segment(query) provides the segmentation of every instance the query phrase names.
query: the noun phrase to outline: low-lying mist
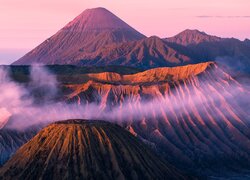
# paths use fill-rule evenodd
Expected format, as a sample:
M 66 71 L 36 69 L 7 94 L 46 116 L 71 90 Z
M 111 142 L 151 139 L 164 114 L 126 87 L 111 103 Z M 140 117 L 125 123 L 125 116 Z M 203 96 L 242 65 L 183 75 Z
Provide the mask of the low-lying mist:
M 112 121 L 125 121 L 129 122 L 146 119 L 151 120 L 156 120 L 160 118 L 164 118 L 168 121 L 174 120 L 175 121 L 181 120 L 186 118 L 189 119 L 195 116 L 202 119 L 203 114 L 217 121 L 223 118 L 237 117 L 242 124 L 246 123 L 239 117 L 243 116 L 249 120 L 248 99 L 248 92 L 243 85 L 233 80 L 229 75 L 221 73 L 217 73 L 216 70 L 199 80 L 196 76 L 180 83 L 176 83 L 174 88 L 172 88 L 164 94 L 156 97 L 150 100 L 133 100 L 125 99 L 124 102 L 116 106 L 104 107 L 94 102 L 86 104 L 70 104 L 63 101 L 55 101 L 55 97 L 59 91 L 59 83 L 55 75 L 51 74 L 47 69 L 42 66 L 35 65 L 31 67 L 30 82 L 26 85 L 15 82 L 10 78 L 9 74 L 6 70 L 0 69 L 0 129 L 5 126 L 8 128 L 23 129 L 40 124 L 46 125 L 48 123 L 60 120 L 73 119 L 94 119 Z M 41 102 L 36 101 L 40 95 L 42 98 Z M 217 112 L 219 108 L 222 113 Z

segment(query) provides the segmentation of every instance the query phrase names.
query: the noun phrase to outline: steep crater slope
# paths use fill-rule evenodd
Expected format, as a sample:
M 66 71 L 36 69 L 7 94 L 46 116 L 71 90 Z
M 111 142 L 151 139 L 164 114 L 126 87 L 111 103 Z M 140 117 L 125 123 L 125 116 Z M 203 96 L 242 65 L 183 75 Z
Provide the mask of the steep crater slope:
M 88 9 L 84 11 L 60 30 L 54 35 L 46 40 L 41 44 L 14 63 L 14 65 L 28 65 L 36 63 L 47 64 L 76 64 L 80 58 L 84 59 L 90 54 L 97 51 L 107 45 L 113 45 L 121 43 L 135 40 L 139 40 L 145 38 L 145 36 L 138 32 L 105 8 L 96 8 L 92 9 Z

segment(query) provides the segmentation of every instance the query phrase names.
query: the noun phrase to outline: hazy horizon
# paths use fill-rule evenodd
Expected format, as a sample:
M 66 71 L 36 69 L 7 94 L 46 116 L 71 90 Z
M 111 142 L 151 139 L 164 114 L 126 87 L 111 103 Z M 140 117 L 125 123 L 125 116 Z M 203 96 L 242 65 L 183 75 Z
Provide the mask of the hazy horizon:
M 203 1 L 193 0 L 187 2 L 183 0 L 171 1 L 166 0 L 144 1 L 140 0 L 136 1 L 129 0 L 125 2 L 110 1 L 104 0 L 83 2 L 79 0 L 75 0 L 71 1 L 67 0 L 56 0 L 52 2 L 48 0 L 41 1 L 21 0 L 17 2 L 13 0 L 6 1 L 0 0 L 0 21 L 1 25 L 0 32 L 0 64 L 10 64 L 38 45 L 46 39 L 55 33 L 66 24 L 83 11 L 88 8 L 103 7 L 107 9 L 119 17 L 140 32 L 147 36 L 155 35 L 161 37 L 171 37 L 186 29 L 197 29 L 212 35 L 223 37 L 233 37 L 242 40 L 250 37 L 250 13 L 247 11 L 250 6 L 250 1 L 246 0 L 240 0 L 236 2 L 232 0 L 221 0 L 223 1 L 207 0 Z

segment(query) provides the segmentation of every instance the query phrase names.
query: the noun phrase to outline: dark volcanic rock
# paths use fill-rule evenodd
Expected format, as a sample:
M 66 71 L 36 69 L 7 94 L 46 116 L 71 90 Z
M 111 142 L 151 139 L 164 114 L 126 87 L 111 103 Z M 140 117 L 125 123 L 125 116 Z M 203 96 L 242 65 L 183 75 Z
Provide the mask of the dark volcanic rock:
M 35 130 L 30 130 L 22 131 L 6 129 L 0 129 L 0 167 L 15 153 L 17 149 L 27 142 L 29 140 L 35 135 L 37 131 Z

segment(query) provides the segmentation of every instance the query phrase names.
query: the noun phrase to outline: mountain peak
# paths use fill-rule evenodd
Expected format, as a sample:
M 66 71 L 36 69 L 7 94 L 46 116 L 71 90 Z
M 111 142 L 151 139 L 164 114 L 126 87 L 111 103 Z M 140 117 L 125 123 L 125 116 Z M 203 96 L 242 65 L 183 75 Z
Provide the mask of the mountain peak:
M 118 29 L 123 30 L 134 31 L 134 29 L 115 15 L 106 9 L 101 7 L 97 7 L 99 8 L 87 9 L 85 10 L 72 21 L 66 25 L 63 29 L 63 30 L 78 31 L 99 31 L 112 30 L 116 30 Z
M 108 11 L 106 8 L 102 7 L 97 7 L 95 8 L 89 8 L 84 11 Z
M 172 37 L 165 39 L 169 42 L 172 42 L 178 44 L 184 45 L 185 46 L 189 45 L 193 45 L 201 43 L 206 42 L 218 41 L 222 39 L 221 38 L 214 36 L 209 35 L 204 32 L 202 32 L 196 29 L 192 30 L 191 29 L 187 29 L 185 30 L 173 37 Z
M 178 34 L 197 34 L 208 35 L 204 32 L 200 31 L 196 29 L 187 29 Z

